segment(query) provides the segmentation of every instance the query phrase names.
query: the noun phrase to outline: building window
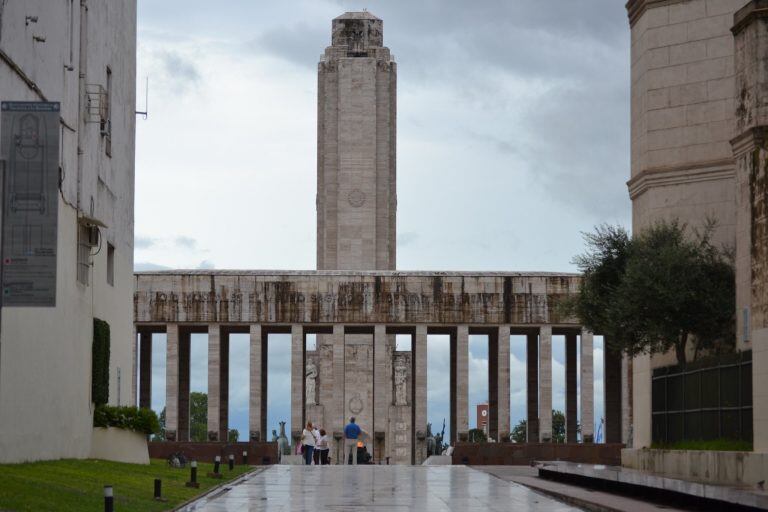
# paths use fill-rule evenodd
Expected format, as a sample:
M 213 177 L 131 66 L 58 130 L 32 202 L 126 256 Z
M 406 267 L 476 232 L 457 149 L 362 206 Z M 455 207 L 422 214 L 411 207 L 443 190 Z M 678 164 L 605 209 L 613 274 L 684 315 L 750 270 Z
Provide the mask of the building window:
M 77 265 L 77 279 L 80 284 L 87 285 L 89 284 L 90 257 L 91 250 L 90 239 L 90 227 L 84 224 L 78 224 L 78 242 Z
M 114 286 L 114 258 L 115 250 L 113 244 L 107 244 L 107 283 L 112 286 Z

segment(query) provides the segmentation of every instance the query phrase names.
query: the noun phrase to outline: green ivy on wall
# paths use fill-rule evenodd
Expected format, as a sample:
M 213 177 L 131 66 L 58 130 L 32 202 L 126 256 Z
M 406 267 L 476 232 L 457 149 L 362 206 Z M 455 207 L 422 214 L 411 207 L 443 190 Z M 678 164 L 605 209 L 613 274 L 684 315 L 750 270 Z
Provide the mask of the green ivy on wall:
M 94 318 L 93 331 L 92 360 L 92 401 L 97 405 L 102 405 L 108 403 L 109 393 L 109 374 L 110 352 L 110 325 L 105 321 Z

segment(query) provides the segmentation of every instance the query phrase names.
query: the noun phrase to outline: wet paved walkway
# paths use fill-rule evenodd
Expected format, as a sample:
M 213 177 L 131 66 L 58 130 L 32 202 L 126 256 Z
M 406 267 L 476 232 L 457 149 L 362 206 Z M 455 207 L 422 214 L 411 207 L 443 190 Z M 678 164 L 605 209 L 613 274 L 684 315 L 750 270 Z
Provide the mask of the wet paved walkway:
M 534 511 L 561 512 L 579 510 L 517 484 L 504 482 L 493 476 L 464 466 L 332 466 L 272 466 L 267 469 L 252 475 L 229 490 L 197 503 L 185 510 L 212 512 L 279 511 L 347 512 L 372 511 L 402 512 L 479 511 L 485 512 Z

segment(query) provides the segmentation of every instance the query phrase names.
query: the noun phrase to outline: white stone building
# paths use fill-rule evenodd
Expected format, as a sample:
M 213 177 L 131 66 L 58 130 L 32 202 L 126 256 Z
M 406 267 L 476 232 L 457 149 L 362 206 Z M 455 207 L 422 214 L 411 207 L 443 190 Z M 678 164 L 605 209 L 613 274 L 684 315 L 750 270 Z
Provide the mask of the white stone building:
M 55 274 L 55 307 L 3 307 L 0 328 L 0 463 L 68 457 L 83 458 L 90 454 L 92 425 L 91 358 L 94 317 L 109 322 L 111 334 L 109 403 L 132 405 L 133 331 L 132 325 L 136 55 L 136 0 L 0 0 L 0 102 L 44 101 L 60 102 L 59 145 L 59 190 L 53 202 L 58 211 Z M 87 244 L 88 227 L 98 226 L 99 236 Z
M 735 249 L 736 265 L 736 350 L 751 354 L 752 400 L 739 428 L 752 433 L 755 452 L 768 452 L 768 401 L 765 392 L 768 373 L 768 295 L 766 227 L 766 138 L 765 93 L 768 76 L 765 70 L 766 0 L 631 0 L 626 3 L 631 31 L 631 80 L 632 84 L 631 175 L 628 186 L 633 205 L 633 230 L 637 232 L 659 220 L 677 218 L 691 226 L 700 227 L 709 216 L 719 221 L 714 241 Z M 634 448 L 648 447 L 652 441 L 652 380 L 656 369 L 674 364 L 674 353 L 657 356 L 640 356 L 633 360 L 632 389 Z

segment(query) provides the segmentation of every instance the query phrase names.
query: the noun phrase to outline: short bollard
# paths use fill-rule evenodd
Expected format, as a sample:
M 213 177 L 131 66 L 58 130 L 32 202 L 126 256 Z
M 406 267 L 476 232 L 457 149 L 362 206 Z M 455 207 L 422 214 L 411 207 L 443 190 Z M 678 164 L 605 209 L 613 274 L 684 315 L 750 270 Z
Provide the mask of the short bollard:
M 217 455 L 214 460 L 214 471 L 207 474 L 208 477 L 211 478 L 221 479 L 222 478 L 222 474 L 220 473 L 220 469 L 221 457 Z
M 110 485 L 104 485 L 104 512 L 114 512 L 114 504 L 113 487 Z
M 154 499 L 159 501 L 161 498 L 161 479 L 155 479 L 154 482 Z
M 199 488 L 199 484 L 197 481 L 197 461 L 192 461 L 190 464 L 190 470 L 191 472 L 190 477 L 190 481 L 186 483 L 186 487 Z
M 234 468 L 234 454 L 230 454 L 228 457 L 228 467 L 231 472 Z
M 243 465 L 248 465 L 248 455 L 247 451 L 243 451 L 242 453 L 243 461 Z

